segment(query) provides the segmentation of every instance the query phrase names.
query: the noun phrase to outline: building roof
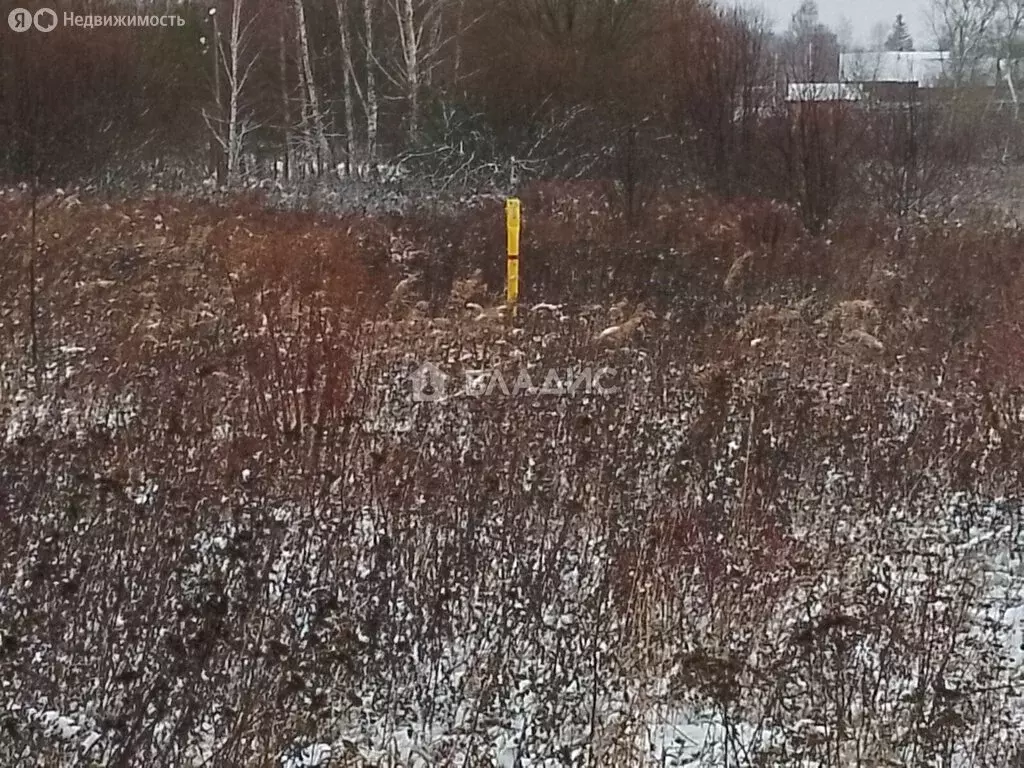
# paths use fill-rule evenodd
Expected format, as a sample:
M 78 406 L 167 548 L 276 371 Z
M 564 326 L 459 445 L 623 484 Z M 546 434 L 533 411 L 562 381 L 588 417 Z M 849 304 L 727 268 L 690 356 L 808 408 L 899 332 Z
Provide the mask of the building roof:
M 847 82 L 916 82 L 923 87 L 934 87 L 941 84 L 944 75 L 949 74 L 952 62 L 949 51 L 917 51 L 911 52 L 870 51 L 841 53 L 839 58 L 840 80 Z M 994 83 L 998 64 L 994 58 L 982 57 L 973 68 L 974 72 L 990 85 Z
M 940 81 L 949 63 L 949 52 L 939 51 L 899 52 L 883 51 L 840 53 L 840 79 L 847 81 L 917 82 L 923 86 L 931 86 Z
M 858 85 L 849 83 L 829 82 L 824 83 L 816 82 L 792 83 L 788 85 L 786 98 L 788 102 L 856 101 L 864 97 L 863 89 Z

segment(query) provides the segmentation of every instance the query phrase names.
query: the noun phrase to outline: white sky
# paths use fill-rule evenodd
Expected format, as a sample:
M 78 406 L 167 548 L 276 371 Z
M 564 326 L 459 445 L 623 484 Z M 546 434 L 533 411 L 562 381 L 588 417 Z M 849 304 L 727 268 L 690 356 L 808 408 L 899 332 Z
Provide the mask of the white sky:
M 928 0 L 817 0 L 822 22 L 836 31 L 844 17 L 849 20 L 856 42 L 865 46 L 869 43 L 872 27 L 881 21 L 888 30 L 898 13 L 902 13 L 918 49 L 932 48 L 933 36 L 928 14 Z M 791 16 L 802 0 L 754 0 L 749 3 L 741 2 L 737 4 L 763 8 L 769 17 L 775 21 L 777 31 L 789 26 Z

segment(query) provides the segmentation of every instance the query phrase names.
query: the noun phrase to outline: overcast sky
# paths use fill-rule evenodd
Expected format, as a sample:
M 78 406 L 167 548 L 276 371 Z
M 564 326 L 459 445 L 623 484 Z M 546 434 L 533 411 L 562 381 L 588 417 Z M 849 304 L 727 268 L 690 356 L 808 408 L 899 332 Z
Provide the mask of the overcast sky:
M 890 27 L 897 13 L 902 13 L 918 49 L 929 47 L 933 37 L 927 14 L 927 0 L 817 0 L 822 21 L 834 30 L 838 29 L 844 17 L 849 21 L 857 44 L 866 45 L 870 42 L 872 27 L 880 22 Z M 774 21 L 778 30 L 787 28 L 792 15 L 802 0 L 755 0 L 749 5 L 761 6 Z

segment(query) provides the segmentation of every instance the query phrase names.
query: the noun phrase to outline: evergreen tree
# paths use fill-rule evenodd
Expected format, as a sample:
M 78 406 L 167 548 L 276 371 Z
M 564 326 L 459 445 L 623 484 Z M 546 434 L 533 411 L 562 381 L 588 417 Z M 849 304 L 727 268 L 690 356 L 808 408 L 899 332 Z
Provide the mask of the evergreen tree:
M 890 33 L 885 42 L 885 49 L 889 51 L 914 51 L 913 41 L 907 25 L 904 20 L 902 14 L 898 14 L 894 22 Z
M 809 38 L 818 32 L 821 26 L 818 6 L 815 0 L 804 0 L 792 16 L 790 30 L 792 35 L 797 38 Z

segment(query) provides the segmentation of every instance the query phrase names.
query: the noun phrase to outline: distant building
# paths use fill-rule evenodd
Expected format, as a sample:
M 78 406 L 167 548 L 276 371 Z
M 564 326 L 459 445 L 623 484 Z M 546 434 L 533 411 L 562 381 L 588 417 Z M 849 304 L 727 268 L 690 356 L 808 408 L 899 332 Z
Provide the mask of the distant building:
M 787 112 L 792 120 L 798 120 L 808 117 L 816 121 L 825 120 L 821 125 L 826 125 L 844 113 L 846 105 L 856 104 L 864 98 L 863 89 L 857 84 L 830 82 L 801 82 L 788 84 L 785 97 Z
M 834 82 L 806 82 L 804 83 L 790 83 L 787 88 L 786 101 L 791 103 L 814 102 L 861 101 L 864 97 L 863 87 L 856 83 Z
M 956 64 L 948 51 L 869 51 L 840 53 L 838 57 L 839 80 L 834 82 L 800 82 L 788 83 L 782 95 L 791 114 L 805 114 L 809 107 L 819 114 L 823 108 L 833 113 L 843 104 L 855 103 L 860 108 L 902 108 L 910 104 L 928 103 L 943 104 L 954 98 L 968 97 L 981 100 L 999 109 L 1008 104 L 1017 110 L 1017 94 L 1008 75 L 1007 62 L 988 57 L 978 58 L 967 71 L 955 72 Z
M 877 83 L 916 83 L 918 88 L 929 89 L 946 87 L 959 78 L 962 85 L 993 88 L 1002 83 L 1005 64 L 993 57 L 981 57 L 967 65 L 958 73 L 956 64 L 949 51 L 918 51 L 910 52 L 887 51 L 841 53 L 839 62 L 840 80 L 844 82 Z
M 943 51 L 869 51 L 861 52 L 841 53 L 839 62 L 840 80 L 847 82 L 872 82 L 917 83 L 919 87 L 938 87 L 947 75 L 950 63 L 949 52 Z

